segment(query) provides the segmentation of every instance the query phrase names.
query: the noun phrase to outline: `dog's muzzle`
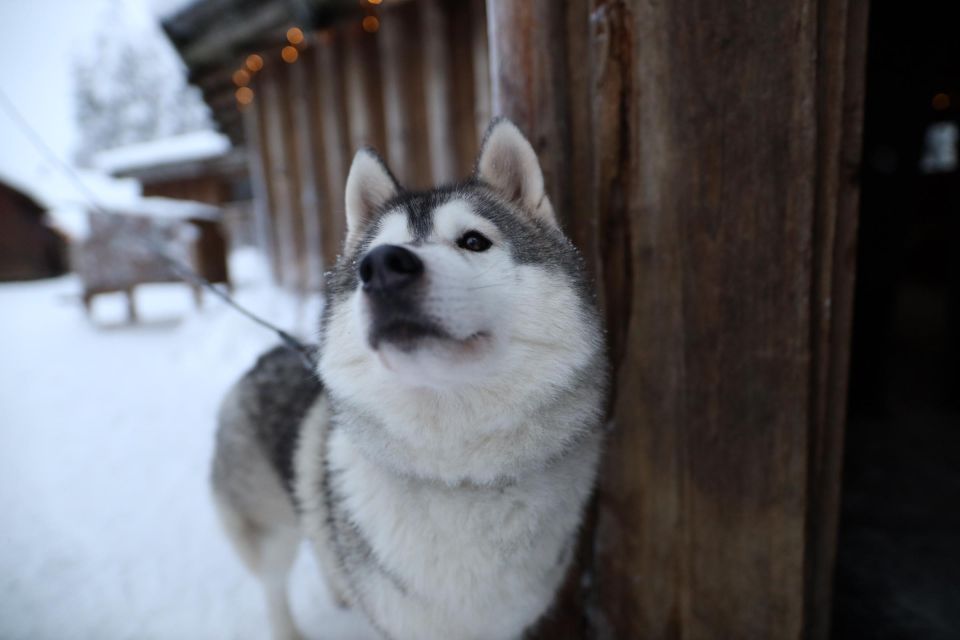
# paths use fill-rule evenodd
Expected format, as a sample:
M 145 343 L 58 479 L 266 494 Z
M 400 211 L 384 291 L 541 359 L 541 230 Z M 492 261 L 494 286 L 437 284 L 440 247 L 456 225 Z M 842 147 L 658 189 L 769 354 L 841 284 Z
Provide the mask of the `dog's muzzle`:
M 386 341 L 404 350 L 412 349 L 419 339 L 427 337 L 447 337 L 446 333 L 421 312 L 420 299 L 426 278 L 424 264 L 414 252 L 398 245 L 382 245 L 368 252 L 361 261 L 358 269 L 363 292 L 368 302 L 371 314 L 371 325 L 369 329 L 368 340 L 371 347 L 376 350 L 381 342 Z

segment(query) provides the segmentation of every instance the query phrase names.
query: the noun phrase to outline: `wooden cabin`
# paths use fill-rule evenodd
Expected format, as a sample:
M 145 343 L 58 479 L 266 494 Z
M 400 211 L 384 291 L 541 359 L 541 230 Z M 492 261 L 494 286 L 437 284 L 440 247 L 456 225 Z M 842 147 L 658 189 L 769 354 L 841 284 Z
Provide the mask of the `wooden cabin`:
M 131 323 L 138 320 L 134 289 L 143 284 L 185 282 L 175 265 L 186 267 L 210 282 L 230 285 L 226 258 L 227 250 L 221 230 L 221 212 L 219 208 L 200 202 L 157 197 L 142 197 L 121 205 L 100 208 L 88 212 L 89 234 L 73 247 L 72 264 L 82 284 L 82 299 L 88 315 L 92 312 L 93 299 L 100 294 L 121 292 L 126 295 L 128 319 Z M 197 307 L 201 304 L 203 291 L 197 283 L 186 282 L 192 289 Z
M 853 301 L 868 3 L 855 0 L 770 0 L 766 2 L 631 2 L 624 0 L 297 0 L 199 0 L 167 19 L 164 25 L 224 132 L 247 152 L 260 245 L 270 254 L 277 281 L 297 291 L 319 290 L 323 269 L 336 259 L 343 233 L 343 187 L 352 151 L 367 143 L 378 148 L 406 186 L 422 186 L 466 176 L 489 116 L 506 114 L 524 130 L 540 154 L 551 199 L 594 274 L 607 323 L 615 384 L 609 408 L 610 435 L 597 492 L 582 536 L 579 560 L 557 605 L 536 638 L 825 638 L 830 634 Z
M 51 277 L 67 272 L 66 239 L 62 234 L 47 224 L 45 207 L 29 194 L 27 189 L 17 186 L 11 181 L 0 178 L 0 281 L 27 280 Z
M 232 246 L 250 245 L 255 242 L 249 174 L 244 150 L 232 147 L 229 137 L 206 129 L 130 145 L 99 152 L 93 159 L 94 166 L 116 178 L 131 178 L 140 182 L 143 196 L 167 198 L 208 204 L 218 207 L 222 213 L 222 229 L 210 228 L 206 233 L 210 237 L 211 251 L 214 236 L 220 233 L 220 243 L 226 248 L 225 230 Z

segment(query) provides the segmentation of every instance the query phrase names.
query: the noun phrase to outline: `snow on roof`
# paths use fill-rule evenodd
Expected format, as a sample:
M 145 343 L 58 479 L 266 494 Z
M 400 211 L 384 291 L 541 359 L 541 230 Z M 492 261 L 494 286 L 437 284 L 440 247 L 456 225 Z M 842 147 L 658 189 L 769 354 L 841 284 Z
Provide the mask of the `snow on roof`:
M 194 201 L 153 196 L 136 198 L 136 200 L 111 206 L 106 204 L 103 209 L 109 213 L 147 217 L 172 220 L 192 218 L 215 219 L 219 216 L 220 210 L 216 206 Z
M 88 212 L 99 209 L 109 212 L 169 219 L 200 218 L 212 219 L 219 216 L 219 208 L 198 202 L 158 197 L 142 197 L 140 182 L 131 178 L 116 178 L 96 170 L 72 169 L 72 175 L 58 169 L 45 168 L 32 174 L 20 171 L 15 175 L 8 171 L 0 173 L 0 181 L 24 193 L 46 209 L 50 222 L 73 239 L 80 240 L 89 234 Z M 224 136 L 213 134 L 225 140 Z
M 34 187 L 27 182 L 18 177 L 0 174 L 0 183 L 20 193 L 26 197 L 34 201 L 37 206 L 46 207 L 45 201 L 35 191 Z
M 141 198 L 141 188 L 138 181 L 131 179 L 118 179 L 92 170 L 75 170 L 76 181 L 59 172 L 51 175 L 37 188 L 41 198 L 48 206 L 48 215 L 52 223 L 72 238 L 81 239 L 87 236 L 89 229 L 87 214 L 89 210 L 99 207 L 108 209 L 134 202 Z
M 230 140 L 224 135 L 208 129 L 175 136 L 103 151 L 94 156 L 93 165 L 99 170 L 112 174 L 139 169 L 183 162 L 202 160 L 223 155 L 230 149 Z
M 57 167 L 53 168 L 43 167 L 33 172 L 21 171 L 15 174 L 11 172 L 0 172 L 0 180 L 31 197 L 41 205 L 49 209 L 66 204 L 79 204 L 94 200 L 94 204 L 124 202 L 139 197 L 141 189 L 138 181 L 127 178 L 115 178 L 97 171 L 73 168 L 68 173 Z
M 71 237 L 78 239 L 85 237 L 88 232 L 87 211 L 98 206 L 110 209 L 140 200 L 141 188 L 139 183 L 132 179 L 118 179 L 96 171 L 73 169 L 71 175 L 58 168 L 42 167 L 38 170 L 31 171 L 24 169 L 14 174 L 10 168 L 0 174 L 0 180 L 26 194 L 47 210 L 48 217 L 51 223 Z

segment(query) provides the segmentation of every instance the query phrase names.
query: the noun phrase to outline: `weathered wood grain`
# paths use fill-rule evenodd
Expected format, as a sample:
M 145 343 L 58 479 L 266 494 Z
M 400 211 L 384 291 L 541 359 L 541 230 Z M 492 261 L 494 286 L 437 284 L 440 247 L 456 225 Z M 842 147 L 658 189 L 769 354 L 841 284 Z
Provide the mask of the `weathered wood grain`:
M 425 91 L 428 128 L 425 133 L 430 151 L 431 173 L 433 184 L 449 183 L 465 177 L 472 169 L 478 146 L 475 130 L 475 84 L 473 79 L 474 67 L 472 57 L 471 8 L 469 4 L 458 0 L 420 0 L 421 30 L 424 36 L 423 49 L 423 80 Z
M 388 155 L 385 130 L 381 67 L 377 46 L 377 35 L 364 32 L 357 23 L 342 26 L 340 30 L 344 39 L 344 62 L 343 73 L 346 84 L 348 117 L 350 126 L 350 151 L 354 151 L 364 146 L 373 146 L 384 158 Z
M 491 119 L 491 90 L 487 28 L 486 0 L 469 0 L 470 42 L 472 65 L 472 77 L 474 84 L 474 105 L 475 139 L 479 143 Z
M 492 111 L 494 116 L 505 115 L 515 122 L 525 133 L 540 157 L 549 196 L 564 223 L 571 210 L 571 148 L 569 126 L 569 95 L 566 83 L 568 78 L 566 23 L 567 3 L 553 0 L 505 0 L 488 2 L 487 11 L 489 42 Z
M 272 209 L 270 203 L 270 191 L 265 160 L 266 139 L 263 130 L 262 101 L 255 98 L 253 102 L 244 109 L 242 115 L 253 201 L 253 210 L 256 244 L 264 253 L 270 265 L 274 280 L 279 282 L 279 271 L 278 256 L 275 246 L 275 236 L 272 220 Z
M 324 173 L 321 183 L 325 188 L 325 210 L 322 229 L 323 239 L 323 258 L 326 266 L 332 265 L 339 255 L 345 233 L 344 188 L 349 167 L 352 156 L 348 138 L 349 130 L 344 79 L 340 72 L 342 57 L 340 33 L 330 29 L 320 37 L 314 50 L 315 62 L 315 78 L 318 96 L 318 108 L 315 112 L 319 122 L 318 143 L 322 145 L 323 162 L 317 168 Z
M 298 218 L 294 201 L 295 188 L 292 182 L 290 149 L 287 145 L 288 139 L 288 114 L 284 95 L 285 89 L 283 67 L 277 65 L 265 68 L 259 81 L 266 136 L 264 152 L 269 180 L 276 242 L 275 246 L 281 285 L 293 289 L 297 288 L 299 282 L 297 258 L 297 242 L 296 238 Z
M 323 283 L 322 216 L 320 188 L 316 173 L 318 148 L 314 146 L 312 128 L 317 125 L 314 115 L 318 105 L 315 82 L 315 56 L 304 55 L 290 69 L 292 124 L 291 132 L 294 155 L 296 160 L 299 208 L 302 218 L 301 222 L 303 261 L 302 285 L 304 290 L 313 292 L 321 290 Z
M 380 51 L 388 154 L 388 163 L 398 180 L 407 188 L 425 188 L 432 185 L 428 126 L 423 71 L 422 35 L 418 3 L 411 2 L 390 6 L 381 13 L 381 26 L 378 34 Z
M 864 7 L 845 0 L 781 0 L 759 5 L 685 0 L 668 4 L 590 0 L 586 45 L 582 29 L 583 9 L 571 0 L 550 5 L 563 19 L 560 28 L 539 2 L 491 1 L 489 21 L 494 108 L 518 121 L 535 140 L 549 177 L 570 176 L 568 192 L 551 193 L 571 233 L 598 275 L 616 382 L 611 405 L 612 431 L 597 497 L 595 529 L 582 576 L 591 586 L 579 592 L 583 613 L 570 612 L 578 603 L 564 600 L 564 628 L 545 626 L 536 637 L 559 637 L 572 625 L 597 638 L 792 638 L 825 636 L 836 516 L 848 346 L 856 188 L 851 176 L 857 158 L 862 87 Z M 576 162 L 586 156 L 590 163 L 575 169 L 549 158 L 559 146 Z
M 866 54 L 868 3 L 864 0 L 822 0 L 820 7 L 820 37 L 818 63 L 819 135 L 817 213 L 814 247 L 815 278 L 812 338 L 814 344 L 813 417 L 810 436 L 809 488 L 805 638 L 825 638 L 830 635 L 833 571 L 836 553 L 842 462 L 853 306 L 856 242 Z

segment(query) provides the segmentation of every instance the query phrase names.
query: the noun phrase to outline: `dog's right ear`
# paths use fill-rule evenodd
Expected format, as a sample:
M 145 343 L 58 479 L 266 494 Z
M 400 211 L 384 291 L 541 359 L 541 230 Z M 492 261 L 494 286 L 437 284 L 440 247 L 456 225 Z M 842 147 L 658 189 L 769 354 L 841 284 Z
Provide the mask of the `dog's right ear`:
M 535 150 L 516 125 L 503 116 L 492 120 L 484 137 L 475 170 L 475 176 L 486 183 L 508 200 L 519 206 L 521 210 L 534 219 L 557 226 L 555 214 L 545 191 L 543 174 Z
M 378 154 L 371 148 L 362 148 L 355 155 L 351 165 L 345 188 L 345 201 L 347 228 L 345 246 L 349 249 L 358 241 L 362 233 L 380 207 L 400 192 L 400 186 Z

